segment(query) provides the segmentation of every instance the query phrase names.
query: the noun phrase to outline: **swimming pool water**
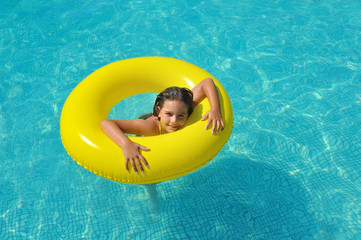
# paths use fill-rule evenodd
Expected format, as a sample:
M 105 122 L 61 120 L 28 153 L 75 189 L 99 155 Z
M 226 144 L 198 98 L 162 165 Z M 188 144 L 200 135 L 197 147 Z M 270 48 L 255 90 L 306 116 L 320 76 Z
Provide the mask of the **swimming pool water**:
M 0 2 L 0 48 L 0 239 L 289 239 L 361 239 L 361 47 L 361 5 L 359 1 L 314 0 L 276 1 L 141 1 L 29 1 L 19 0 Z M 59 133 L 59 118 L 65 100 L 74 87 L 90 73 L 111 62 L 139 56 L 166 56 L 188 61 L 208 71 L 223 83 L 232 101 L 235 120 L 233 134 L 223 150 L 205 167 L 189 175 L 157 185 L 160 210 L 153 210 L 146 187 L 120 184 L 103 179 L 78 166 L 67 154 L 62 145 Z M 135 105 L 140 114 L 148 110 L 143 98 L 125 103 L 110 114 L 120 112 L 131 119 Z

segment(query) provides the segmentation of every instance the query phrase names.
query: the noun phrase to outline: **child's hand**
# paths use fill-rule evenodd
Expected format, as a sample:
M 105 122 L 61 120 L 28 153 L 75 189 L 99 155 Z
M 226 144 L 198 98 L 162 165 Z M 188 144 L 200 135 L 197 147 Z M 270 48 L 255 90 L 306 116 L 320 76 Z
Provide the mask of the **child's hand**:
M 221 131 L 222 130 L 223 132 L 224 126 L 224 122 L 223 122 L 221 113 L 219 111 L 215 111 L 211 109 L 211 110 L 206 113 L 202 118 L 201 120 L 203 121 L 207 119 L 208 117 L 208 121 L 206 125 L 206 129 L 208 129 L 208 127 L 212 122 L 212 133 L 218 133 L 219 130 L 222 125 Z
M 144 172 L 141 162 L 142 161 L 146 167 L 150 167 L 149 166 L 146 160 L 142 155 L 140 152 L 140 150 L 149 150 L 149 148 L 143 146 L 137 143 L 133 142 L 130 141 L 127 145 L 122 148 L 123 153 L 125 161 L 125 166 L 127 171 L 129 171 L 128 164 L 130 162 L 135 172 L 138 173 L 137 166 L 141 172 Z

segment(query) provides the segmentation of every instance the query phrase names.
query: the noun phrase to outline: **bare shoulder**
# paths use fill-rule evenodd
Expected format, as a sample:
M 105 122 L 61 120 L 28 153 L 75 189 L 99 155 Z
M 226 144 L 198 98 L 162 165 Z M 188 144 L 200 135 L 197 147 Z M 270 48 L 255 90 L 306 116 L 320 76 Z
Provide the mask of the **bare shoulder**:
M 149 130 L 148 134 L 144 134 L 144 135 L 149 136 L 155 135 L 159 135 L 159 121 L 158 117 L 154 116 L 152 116 L 145 120 L 139 119 L 137 120 L 143 121 L 143 124 L 145 124 L 147 129 Z
M 159 134 L 158 125 L 159 121 L 156 116 L 151 116 L 151 117 L 145 120 L 141 119 L 131 120 L 125 120 L 115 119 L 111 121 L 114 121 L 124 133 L 140 135 L 150 136 Z

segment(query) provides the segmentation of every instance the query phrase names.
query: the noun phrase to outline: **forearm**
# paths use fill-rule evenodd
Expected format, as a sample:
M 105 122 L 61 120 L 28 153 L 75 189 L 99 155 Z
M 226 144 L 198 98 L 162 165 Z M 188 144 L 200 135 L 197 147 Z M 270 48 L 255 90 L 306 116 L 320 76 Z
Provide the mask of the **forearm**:
M 206 125 L 206 130 L 211 123 L 213 125 L 212 132 L 213 133 L 217 133 L 220 128 L 220 127 L 224 128 L 224 124 L 222 118 L 220 103 L 220 102 L 217 89 L 212 79 L 210 78 L 206 78 L 198 84 L 192 89 L 193 95 L 193 105 L 194 107 L 199 103 L 206 97 L 207 98 L 210 105 L 210 111 L 209 111 L 203 116 L 201 120 L 206 120 L 208 117 L 208 121 Z
M 218 94 L 217 89 L 212 79 L 208 78 L 206 79 L 204 79 L 203 82 L 202 89 L 210 104 L 211 109 L 215 111 L 220 111 L 220 105 L 219 98 Z
M 103 122 L 102 120 L 101 127 L 102 129 L 108 137 L 114 141 L 117 145 L 123 149 L 126 145 L 132 142 L 124 133 L 121 129 L 114 121 L 110 120 L 104 120 Z

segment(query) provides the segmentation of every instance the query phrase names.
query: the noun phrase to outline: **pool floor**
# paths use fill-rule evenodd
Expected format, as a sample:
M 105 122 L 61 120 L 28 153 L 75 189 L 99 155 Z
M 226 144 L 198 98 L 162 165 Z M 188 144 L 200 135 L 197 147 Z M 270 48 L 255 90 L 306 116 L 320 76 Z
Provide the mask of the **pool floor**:
M 361 47 L 361 32 L 360 2 L 355 0 L 345 1 L 284 1 L 247 0 L 235 1 L 120 1 L 32 1 L 18 0 L 14 2 L 4 1 L 0 2 L 0 65 L 0 239 L 264 239 L 361 239 Z M 210 163 L 194 173 L 169 181 L 156 184 L 150 188 L 111 182 L 91 173 L 75 163 L 63 148 L 60 137 L 59 120 L 63 104 L 76 85 L 97 69 L 112 62 L 140 56 L 163 56 L 177 58 L 194 64 L 208 71 L 222 83 L 231 98 L 235 121 L 232 135 L 223 149 Z M 111 117 L 134 118 L 151 110 L 151 99 L 140 98 L 120 103 L 111 111 Z

